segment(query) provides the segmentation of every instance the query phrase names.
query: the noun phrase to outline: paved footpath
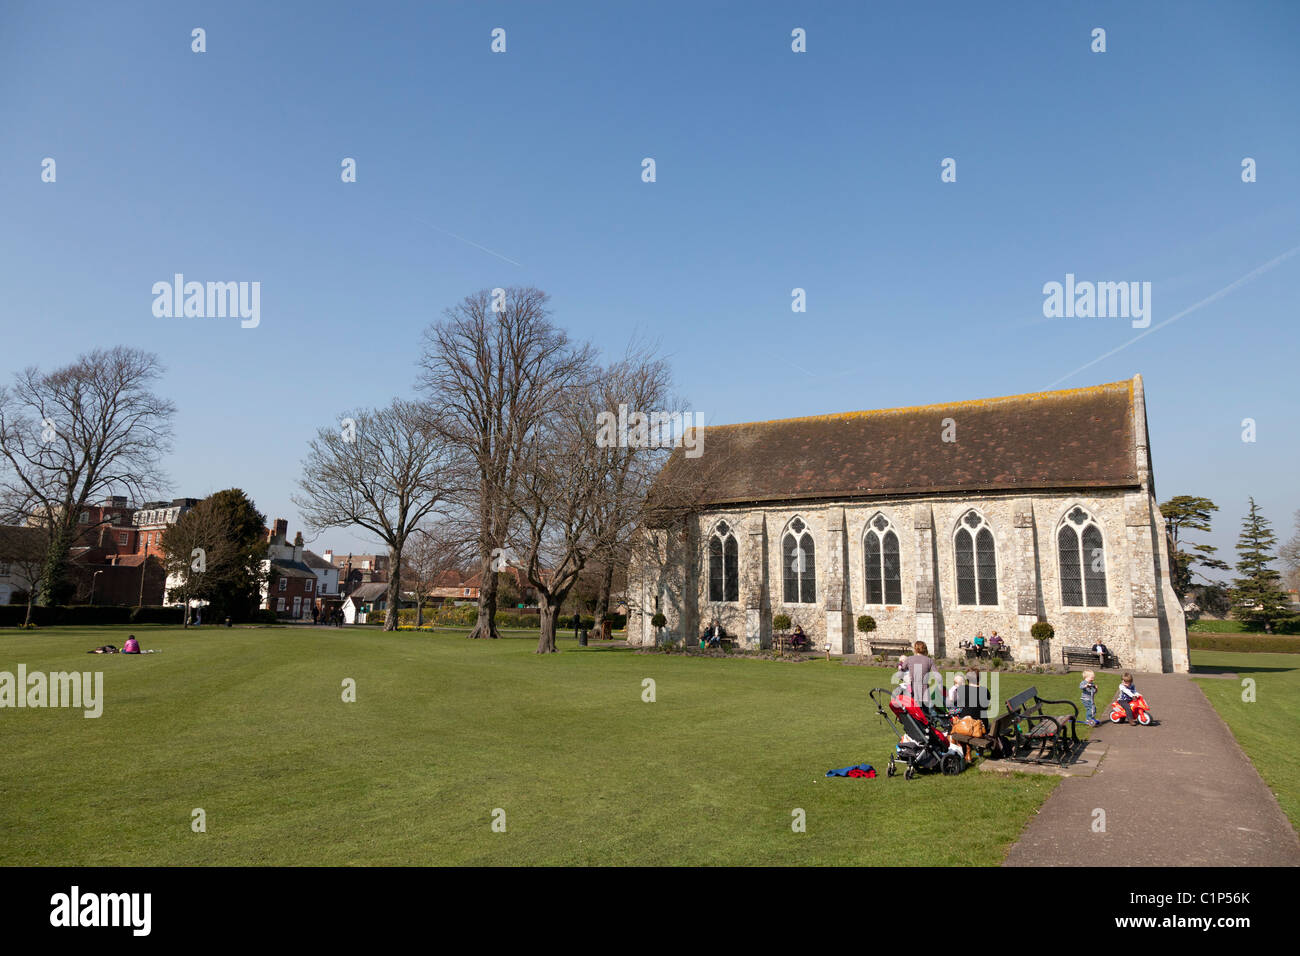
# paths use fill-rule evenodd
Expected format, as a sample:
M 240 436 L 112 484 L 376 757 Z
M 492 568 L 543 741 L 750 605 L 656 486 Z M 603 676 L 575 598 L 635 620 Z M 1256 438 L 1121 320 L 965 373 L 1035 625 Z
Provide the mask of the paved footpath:
M 1151 705 L 1155 723 L 1147 727 L 1109 724 L 1093 729 L 1093 736 L 1109 743 L 1109 749 L 1093 776 L 1065 778 L 1011 849 L 1004 863 L 1009 866 L 1133 865 L 1138 866 L 1300 866 L 1300 841 L 1272 794 L 1198 686 L 1185 675 L 1137 673 L 1135 683 Z M 1105 832 L 1093 832 L 1094 809 L 1105 810 Z

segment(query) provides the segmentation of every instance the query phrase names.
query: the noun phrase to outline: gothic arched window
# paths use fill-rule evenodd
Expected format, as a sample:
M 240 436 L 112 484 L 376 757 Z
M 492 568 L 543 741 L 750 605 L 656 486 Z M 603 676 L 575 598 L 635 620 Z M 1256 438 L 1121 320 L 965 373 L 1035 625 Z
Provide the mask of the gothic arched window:
M 866 603 L 870 605 L 901 605 L 901 563 L 898 537 L 888 519 L 878 512 L 868 524 L 864 537 L 864 560 L 866 583 Z
M 957 592 L 957 603 L 961 605 L 998 605 L 996 554 L 994 538 L 982 515 L 972 509 L 963 515 L 954 538 Z
M 1076 506 L 1066 515 L 1058 532 L 1058 561 L 1060 573 L 1062 604 L 1068 607 L 1103 607 L 1108 605 L 1104 542 L 1100 528 L 1095 519 L 1083 509 Z
M 815 550 L 813 538 L 802 519 L 797 517 L 789 524 L 789 529 L 783 538 L 782 555 L 785 603 L 816 603 Z
M 709 541 L 709 602 L 738 602 L 739 585 L 738 576 L 738 544 L 734 533 L 726 521 L 722 521 L 718 525 Z

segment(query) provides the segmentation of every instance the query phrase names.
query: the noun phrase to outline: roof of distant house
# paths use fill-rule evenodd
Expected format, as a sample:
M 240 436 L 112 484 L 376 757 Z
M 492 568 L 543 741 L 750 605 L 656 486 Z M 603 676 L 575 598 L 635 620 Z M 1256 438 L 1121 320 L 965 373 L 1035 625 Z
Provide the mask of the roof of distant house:
M 315 574 L 310 567 L 303 563 L 285 559 L 273 559 L 269 562 L 272 568 L 287 577 L 307 577 L 316 578 Z
M 367 601 L 371 601 L 377 598 L 385 596 L 389 585 L 383 583 L 361 584 L 346 596 L 355 603 Z
M 310 550 L 303 550 L 303 563 L 314 569 L 334 569 L 335 565 Z

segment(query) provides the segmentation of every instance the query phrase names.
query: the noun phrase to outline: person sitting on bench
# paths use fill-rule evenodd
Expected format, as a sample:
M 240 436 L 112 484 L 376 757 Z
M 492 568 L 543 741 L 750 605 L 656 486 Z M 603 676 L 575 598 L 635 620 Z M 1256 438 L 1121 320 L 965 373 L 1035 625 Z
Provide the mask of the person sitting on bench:
M 719 647 L 724 632 L 717 618 L 715 618 L 705 632 L 704 646 L 709 647 Z
M 796 650 L 801 650 L 810 642 L 800 625 L 796 624 L 791 637 L 791 646 Z
M 953 678 L 953 685 L 947 695 L 947 705 L 950 712 L 957 709 L 964 704 L 964 691 L 965 677 L 961 674 L 956 674 Z
M 986 639 L 981 629 L 974 638 L 973 641 L 973 645 L 977 653 L 978 654 L 982 654 L 986 644 Z
M 1099 662 L 1099 666 L 1105 666 L 1106 658 L 1110 653 L 1105 644 L 1099 640 L 1094 643 L 1091 651 L 1098 656 Z
M 991 652 L 995 654 L 1002 649 L 1004 641 L 994 630 L 989 640 L 989 647 Z

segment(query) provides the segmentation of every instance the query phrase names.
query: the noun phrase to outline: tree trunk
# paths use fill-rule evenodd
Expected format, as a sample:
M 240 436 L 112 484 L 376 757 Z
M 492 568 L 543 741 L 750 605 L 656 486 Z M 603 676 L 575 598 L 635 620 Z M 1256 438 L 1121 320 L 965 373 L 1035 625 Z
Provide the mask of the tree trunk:
M 539 609 L 540 625 L 539 643 L 536 653 L 540 654 L 557 653 L 556 638 L 557 619 L 560 605 L 551 603 L 551 598 L 542 594 Z
M 44 606 L 52 606 L 57 603 L 66 567 L 72 534 L 60 526 L 55 531 L 50 542 L 40 577 L 38 602 Z
M 422 615 L 423 605 L 423 595 L 417 591 L 416 596 L 416 601 L 417 605 L 416 612 L 416 627 L 419 628 L 423 627 L 423 619 Z
M 397 631 L 400 613 L 402 551 L 400 546 L 390 546 L 390 578 L 387 591 L 387 608 L 383 627 L 383 631 Z
M 495 624 L 498 584 L 496 571 L 492 567 L 492 556 L 483 557 L 478 612 L 475 627 L 469 635 L 470 639 L 499 637 Z
M 614 568 L 612 561 L 607 561 L 602 573 L 595 610 L 595 622 L 597 629 L 603 632 L 602 623 L 608 615 Z
M 26 615 L 24 623 L 24 629 L 28 629 L 31 624 L 31 620 L 33 601 L 33 595 L 34 589 L 30 585 L 30 578 L 29 583 L 27 598 Z

